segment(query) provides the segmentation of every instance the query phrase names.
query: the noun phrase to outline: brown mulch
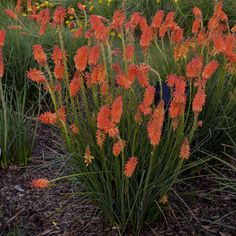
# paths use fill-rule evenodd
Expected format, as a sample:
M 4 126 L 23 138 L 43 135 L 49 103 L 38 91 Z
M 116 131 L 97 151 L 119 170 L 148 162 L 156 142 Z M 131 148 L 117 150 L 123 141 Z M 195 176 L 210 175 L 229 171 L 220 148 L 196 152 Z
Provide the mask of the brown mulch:
M 82 235 L 94 235 L 98 236 L 107 235 L 118 235 L 117 231 L 108 227 L 99 209 L 91 203 L 89 199 L 81 193 L 79 184 L 65 180 L 59 182 L 50 188 L 46 189 L 32 189 L 30 183 L 33 178 L 47 178 L 52 179 L 66 175 L 72 171 L 69 165 L 62 149 L 56 133 L 48 128 L 44 127 L 40 129 L 39 139 L 38 137 L 31 162 L 26 168 L 15 167 L 13 166 L 6 170 L 0 170 L 0 235 L 14 235 L 18 236 L 39 235 L 63 235 L 67 236 Z M 190 182 L 191 186 L 181 183 L 178 184 L 169 196 L 169 202 L 165 214 L 166 219 L 163 219 L 151 225 L 145 224 L 140 235 L 146 236 L 157 235 L 207 235 L 232 236 L 236 235 L 236 193 L 218 190 L 214 195 L 208 193 L 218 187 L 209 179 L 203 177 Z M 194 196 L 189 193 L 193 190 L 193 186 L 197 191 Z M 125 235 L 135 235 L 131 230 Z

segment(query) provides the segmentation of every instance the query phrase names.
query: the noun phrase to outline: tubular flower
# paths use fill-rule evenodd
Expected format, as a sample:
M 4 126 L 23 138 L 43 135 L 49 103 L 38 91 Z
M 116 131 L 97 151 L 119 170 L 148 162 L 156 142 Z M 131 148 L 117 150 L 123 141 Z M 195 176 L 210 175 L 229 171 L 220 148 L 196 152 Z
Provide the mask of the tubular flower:
M 75 123 L 70 126 L 70 127 L 73 134 L 76 135 L 78 134 L 79 130 L 76 124 Z
M 171 36 L 171 40 L 175 43 L 177 43 L 183 40 L 183 29 L 179 27 L 177 27 L 176 30 L 172 31 Z
M 204 67 L 204 69 L 202 73 L 202 77 L 205 79 L 209 79 L 212 75 L 217 69 L 219 65 L 217 61 L 215 60 L 214 60 L 210 62 Z
M 167 28 L 169 29 L 173 28 L 174 24 L 174 14 L 176 14 L 172 11 L 168 13 L 163 24 L 166 25 Z
M 41 45 L 37 44 L 33 46 L 33 51 L 34 57 L 38 64 L 42 66 L 45 66 L 47 63 L 47 57 Z
M 95 67 L 94 68 L 91 74 L 91 80 L 92 84 L 99 84 L 103 83 L 106 79 L 106 75 L 104 66 L 103 64 L 99 64 Z
M 47 112 L 44 113 L 39 116 L 39 120 L 43 123 L 45 124 L 52 125 L 56 123 L 56 120 L 57 118 L 55 113 Z
M 91 153 L 90 149 L 89 144 L 86 148 L 84 159 L 85 159 L 84 162 L 86 165 L 87 166 L 92 163 L 92 162 L 94 159 L 94 158 L 91 154 Z
M 150 70 L 149 66 L 145 65 L 146 64 L 141 64 L 138 70 L 137 77 L 139 82 L 142 87 L 146 87 L 149 86 L 149 81 L 148 77 L 149 71 Z
M 131 17 L 130 22 L 130 23 L 133 27 L 135 29 L 139 23 L 141 18 L 141 16 L 139 12 L 134 12 Z
M 158 10 L 155 14 L 155 15 L 152 22 L 152 27 L 158 29 L 160 27 L 163 20 L 164 15 L 164 11 L 162 10 Z
M 62 64 L 57 64 L 56 66 L 55 64 L 54 71 L 54 75 L 57 80 L 61 81 L 63 79 L 65 72 L 64 65 Z
M 122 115 L 123 107 L 123 100 L 121 96 L 120 96 L 116 98 L 113 103 L 111 109 L 111 121 L 117 124 L 119 123 Z
M 136 168 L 138 161 L 137 157 L 133 156 L 129 158 L 129 159 L 126 163 L 124 169 L 124 173 L 126 177 L 131 177 L 133 174 Z
M 126 59 L 129 61 L 131 61 L 133 57 L 134 51 L 134 47 L 132 45 L 128 45 L 127 47 L 126 45 Z
M 151 145 L 155 146 L 159 144 L 161 136 L 162 126 L 163 128 L 164 116 L 164 102 L 162 99 L 159 104 L 155 110 L 150 121 L 149 121 L 147 126 L 148 136 L 150 140 Z
M 31 183 L 31 186 L 34 188 L 47 188 L 49 186 L 49 182 L 50 183 L 48 179 L 44 178 L 40 178 L 38 179 L 33 179 Z
M 58 46 L 54 46 L 53 52 L 52 54 L 52 58 L 55 65 L 61 64 L 63 60 L 63 53 L 62 51 Z
M 200 9 L 198 7 L 194 7 L 192 10 L 195 17 L 202 17 L 202 13 Z
M 96 40 L 103 42 L 107 40 L 109 36 L 109 28 L 106 27 L 103 22 L 102 22 L 100 17 L 95 15 L 91 15 L 90 18 L 90 22 L 92 31 L 94 31 L 94 35 Z
M 41 11 L 40 11 L 38 15 L 35 16 L 37 21 L 40 26 L 39 36 L 40 35 L 44 35 L 46 27 L 50 20 L 50 14 L 48 9 L 46 9 Z M 33 17 L 32 14 L 31 17 Z
M 193 23 L 192 28 L 192 33 L 194 33 L 195 34 L 196 32 L 197 34 L 200 28 L 201 22 L 201 18 L 196 18 Z
M 4 68 L 3 55 L 2 48 L 0 48 L 0 80 L 2 76 L 3 77 L 4 72 Z
M 109 87 L 108 86 L 106 82 L 107 81 L 105 81 L 101 83 L 100 88 L 100 89 L 102 96 L 106 96 L 108 92 Z
M 139 108 L 142 113 L 144 113 L 144 115 L 150 114 L 151 110 L 150 107 L 152 104 L 154 100 L 155 94 L 155 87 L 151 86 L 147 86 L 145 91 L 144 96 L 143 102 L 139 105 Z
M 27 73 L 27 77 L 34 82 L 38 83 L 42 83 L 46 82 L 46 78 L 43 76 L 42 72 L 36 69 L 30 69 Z
M 201 55 L 200 57 L 196 57 L 191 60 L 192 61 L 188 63 L 186 67 L 186 73 L 187 77 L 191 78 L 198 77 L 200 74 L 202 70 L 203 62 L 203 58 Z
M 79 28 L 74 32 L 73 36 L 76 38 L 82 37 L 81 36 L 83 32 L 83 28 L 81 27 Z
M 63 23 L 66 15 L 66 9 L 62 8 L 64 7 L 58 6 L 60 7 L 57 7 L 54 13 L 53 20 L 53 24 L 56 25 L 60 25 L 60 27 Z
M 112 20 L 111 28 L 114 29 L 119 29 L 121 27 L 125 20 L 125 15 L 123 11 L 118 10 L 117 9 L 114 13 Z
M 148 26 L 147 19 L 145 17 L 141 16 L 140 15 L 140 19 L 139 22 L 142 33 L 148 28 Z
M 20 13 L 22 8 L 21 4 L 21 0 L 17 0 L 17 4 L 15 8 L 16 12 L 19 13 Z
M 5 12 L 10 18 L 15 19 L 17 18 L 17 16 L 13 11 L 9 9 L 5 9 Z
M 120 140 L 116 142 L 113 146 L 112 152 L 115 157 L 119 156 L 120 154 L 123 150 L 126 145 L 126 141 L 122 140 Z
M 200 113 L 202 110 L 205 103 L 206 97 L 206 95 L 202 87 L 200 86 L 199 85 L 197 92 L 194 97 L 192 105 L 192 108 L 195 113 Z
M 88 48 L 85 46 L 82 47 L 78 49 L 74 58 L 75 65 L 77 70 L 79 70 L 81 72 L 85 70 L 87 65 L 88 55 Z
M 89 51 L 88 60 L 89 65 L 96 65 L 98 63 L 100 54 L 100 47 L 97 45 L 93 46 Z
M 162 24 L 159 29 L 159 35 L 162 39 L 164 37 L 166 33 L 168 28 L 167 27 L 165 24 Z
M 140 45 L 144 48 L 150 47 L 149 46 L 153 38 L 153 31 L 151 27 L 147 27 L 142 33 L 140 40 Z
M 97 116 L 97 124 L 98 128 L 105 131 L 106 133 L 108 129 L 109 130 L 111 121 L 110 123 L 111 112 L 109 106 L 102 106 Z
M 0 47 L 1 49 L 4 45 L 5 40 L 6 32 L 5 30 L 0 30 Z
M 180 158 L 184 160 L 189 159 L 190 153 L 190 149 L 189 142 L 187 138 L 185 138 L 181 147 L 180 154 Z
M 56 117 L 58 121 L 60 121 L 64 123 L 66 122 L 66 114 L 65 107 L 63 106 L 59 108 L 56 113 Z
M 70 93 L 72 97 L 78 96 L 77 95 L 81 87 L 82 82 L 81 80 L 81 76 L 79 72 L 77 71 L 76 71 L 74 76 L 70 83 L 69 88 Z
M 105 141 L 106 137 L 105 133 L 102 131 L 98 129 L 96 133 L 96 140 L 99 147 L 102 147 Z

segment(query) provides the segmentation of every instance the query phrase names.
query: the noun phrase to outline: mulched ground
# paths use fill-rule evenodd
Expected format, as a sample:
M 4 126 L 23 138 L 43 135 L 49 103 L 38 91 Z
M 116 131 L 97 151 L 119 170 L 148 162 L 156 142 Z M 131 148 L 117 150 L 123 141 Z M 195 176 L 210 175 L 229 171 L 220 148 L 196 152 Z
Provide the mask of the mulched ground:
M 69 174 L 71 170 L 67 163 L 63 150 L 60 149 L 60 140 L 57 140 L 58 135 L 49 128 L 43 127 L 40 132 L 30 165 L 25 168 L 21 168 L 12 166 L 6 170 L 0 170 L 0 235 L 14 235 L 19 236 L 26 235 L 59 235 L 68 236 L 81 235 L 88 236 L 92 235 L 101 236 L 118 235 L 117 230 L 108 227 L 99 209 L 90 202 L 88 198 L 81 194 L 79 184 L 72 183 L 68 181 L 60 181 L 55 185 L 48 189 L 32 189 L 29 182 L 34 178 L 46 177 L 52 179 Z M 209 179 L 203 177 L 190 182 L 191 186 L 179 183 L 172 192 L 169 197 L 169 204 L 166 211 L 166 219 L 161 220 L 152 225 L 145 225 L 143 231 L 139 234 L 144 236 L 159 235 L 207 235 L 232 236 L 236 235 L 236 193 L 218 190 L 214 195 L 208 193 L 218 187 Z M 196 192 L 194 195 L 186 194 L 191 192 L 194 186 Z M 135 235 L 131 230 L 125 235 Z

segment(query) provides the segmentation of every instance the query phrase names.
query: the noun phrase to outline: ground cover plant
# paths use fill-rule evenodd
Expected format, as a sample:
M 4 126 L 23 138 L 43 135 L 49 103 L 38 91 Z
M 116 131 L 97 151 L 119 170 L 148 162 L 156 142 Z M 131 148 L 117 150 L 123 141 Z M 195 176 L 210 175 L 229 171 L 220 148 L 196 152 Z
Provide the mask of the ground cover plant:
M 9 16 L 10 29 L 0 31 L 1 107 L 2 111 L 0 127 L 4 135 L 0 142 L 3 152 L 1 165 L 5 167 L 13 160 L 19 158 L 19 164 L 26 164 L 32 149 L 32 145 L 27 149 L 30 139 L 30 124 L 25 123 L 27 113 L 24 105 L 28 92 L 35 94 L 37 106 L 41 113 L 38 117 L 39 121 L 60 130 L 74 173 L 68 176 L 50 179 L 46 176 L 32 181 L 31 186 L 35 188 L 47 188 L 66 178 L 72 178 L 79 183 L 83 194 L 90 197 L 93 203 L 101 209 L 108 222 L 121 234 L 125 234 L 129 228 L 138 235 L 141 231 L 144 223 L 152 223 L 164 217 L 168 204 L 168 196 L 173 193 L 178 197 L 178 193 L 174 189 L 176 183 L 191 179 L 207 170 L 209 179 L 213 178 L 224 192 L 235 191 L 235 178 L 222 174 L 212 166 L 212 159 L 217 165 L 226 166 L 230 174 L 235 172 L 233 165 L 234 154 L 230 153 L 230 160 L 222 159 L 201 150 L 202 146 L 210 152 L 209 142 L 214 148 L 224 143 L 225 147 L 234 146 L 235 125 L 236 61 L 236 29 L 224 11 L 221 0 L 212 7 L 212 15 L 206 18 L 198 6 L 190 10 L 194 23 L 185 28 L 173 11 L 157 10 L 152 19 L 146 17 L 139 12 L 128 14 L 128 2 L 124 1 L 119 10 L 115 10 L 113 16 L 90 15 L 86 5 L 79 3 L 72 7 L 66 1 L 62 6 L 55 1 L 48 9 L 50 3 L 33 4 L 29 1 L 25 2 L 17 1 L 16 7 L 4 9 L 4 14 Z M 22 37 L 17 55 L 23 50 L 25 33 L 32 40 L 25 53 L 27 67 L 22 68 L 20 78 L 28 77 L 23 94 L 23 103 L 19 98 L 19 92 L 14 84 L 12 90 L 10 78 L 19 76 L 15 68 L 22 60 L 17 57 L 13 63 L 9 51 L 15 51 L 14 42 L 7 43 L 8 35 L 12 35 L 12 40 L 16 37 Z M 14 139 L 17 155 L 11 159 L 7 139 L 12 144 Z M 46 105 L 41 109 L 41 95 L 50 104 L 45 111 Z M 26 84 L 33 82 L 39 91 L 29 89 Z M 8 134 L 10 129 L 14 131 L 12 136 Z M 23 159 L 24 149 L 27 153 Z M 208 138 L 209 133 L 212 139 Z

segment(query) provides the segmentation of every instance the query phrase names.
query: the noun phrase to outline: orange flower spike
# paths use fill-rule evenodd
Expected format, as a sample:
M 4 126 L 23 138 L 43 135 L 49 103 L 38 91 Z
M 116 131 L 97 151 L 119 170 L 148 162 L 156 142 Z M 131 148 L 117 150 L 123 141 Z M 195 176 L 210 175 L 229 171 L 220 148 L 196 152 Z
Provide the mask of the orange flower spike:
M 142 103 L 143 103 L 143 105 L 148 107 L 151 106 L 154 101 L 155 95 L 155 87 L 151 86 L 147 86 L 149 87 L 146 87 L 144 95 L 144 99 Z
M 66 9 L 62 8 L 64 7 L 59 6 L 59 8 L 58 6 L 54 12 L 53 21 L 53 25 L 57 25 L 62 26 L 62 25 L 64 22 L 64 21 L 66 14 Z
M 90 149 L 89 144 L 86 148 L 84 159 L 85 159 L 84 162 L 86 165 L 87 166 L 92 163 L 92 162 L 94 159 L 94 158 L 91 154 L 91 153 Z
M 73 134 L 76 135 L 79 133 L 79 130 L 76 124 L 75 123 L 70 126 L 70 127 Z
M 106 76 L 104 64 L 99 64 L 95 67 L 94 68 L 91 74 L 91 80 L 92 84 L 100 84 L 104 82 L 105 80 L 106 82 Z
M 64 106 L 60 107 L 56 113 L 57 117 L 57 119 L 62 120 L 60 121 L 66 122 L 66 111 Z
M 147 19 L 143 16 L 140 16 L 139 22 L 140 26 L 142 32 L 144 32 L 148 27 Z
M 55 65 L 60 64 L 62 63 L 63 59 L 63 53 L 61 49 L 57 46 L 54 46 L 53 52 L 52 54 L 52 58 Z
M 202 17 L 202 14 L 201 9 L 197 8 L 199 7 L 194 7 L 192 10 L 193 13 L 195 17 Z
M 114 101 L 112 105 L 111 112 L 111 121 L 117 124 L 119 123 L 122 115 L 123 109 L 123 100 L 121 96 L 117 97 Z
M 185 138 L 181 147 L 180 154 L 180 158 L 184 160 L 185 160 L 189 159 L 190 153 L 190 147 L 189 142 L 187 138 Z
M 78 28 L 74 33 L 73 36 L 76 38 L 78 38 L 82 36 L 83 31 L 83 27 Z
M 5 9 L 5 12 L 10 18 L 15 19 L 17 18 L 17 16 L 13 11 L 9 9 Z
M 38 179 L 33 179 L 31 183 L 31 186 L 34 188 L 47 188 L 49 187 L 49 183 L 50 183 L 48 179 L 44 178 L 40 178 Z
M 151 27 L 147 27 L 143 32 L 140 39 L 140 45 L 144 48 L 150 47 L 149 46 L 150 44 L 153 39 L 153 29 Z
M 126 145 L 126 141 L 122 140 L 120 140 L 116 142 L 113 146 L 112 152 L 115 157 L 119 156 L 120 154 L 123 150 Z
M 97 127 L 100 129 L 105 131 L 105 132 L 109 129 L 110 125 L 110 121 L 111 113 L 109 106 L 104 106 L 102 107 L 101 107 L 99 112 L 97 116 Z
M 186 74 L 188 78 L 192 78 L 197 77 L 199 76 L 202 70 L 203 64 L 203 58 L 201 55 L 200 57 L 196 57 L 191 60 L 186 66 Z
M 214 60 L 210 62 L 204 67 L 204 69 L 202 73 L 202 77 L 205 79 L 209 79 L 217 69 L 219 65 L 219 63 L 215 60 Z
M 0 80 L 2 76 L 3 78 L 4 70 L 4 66 L 3 55 L 2 48 L 0 48 Z
M 61 81 L 63 79 L 65 72 L 64 65 L 62 64 L 57 64 L 59 65 L 55 65 L 54 70 L 54 75 L 57 80 Z
M 158 29 L 160 27 L 163 20 L 164 15 L 164 11 L 162 10 L 158 10 L 155 14 L 155 15 L 152 22 L 152 27 Z
M 177 27 L 177 29 L 173 31 L 172 30 L 171 36 L 171 40 L 175 43 L 181 42 L 183 39 L 183 29 L 179 27 Z
M 105 141 L 106 137 L 105 133 L 100 130 L 97 130 L 96 135 L 96 140 L 99 147 L 102 147 Z
M 94 46 L 90 49 L 89 50 L 88 61 L 89 65 L 95 65 L 99 62 L 100 52 L 100 47 L 97 45 Z
M 129 158 L 129 159 L 126 163 L 124 169 L 124 173 L 126 177 L 131 177 L 133 174 L 136 168 L 138 161 L 137 157 L 133 156 Z
M 45 66 L 47 63 L 47 57 L 41 45 L 37 44 L 33 46 L 33 51 L 34 57 L 37 62 L 40 66 Z
M 202 110 L 205 103 L 206 97 L 206 95 L 202 87 L 199 86 L 197 92 L 194 97 L 192 105 L 193 112 L 198 113 L 200 113 Z
M 193 34 L 198 33 L 199 30 L 201 25 L 201 19 L 200 18 L 196 18 L 193 23 L 192 28 L 192 32 Z
M 21 0 L 17 0 L 17 4 L 15 8 L 16 12 L 19 13 L 20 13 L 22 8 L 21 4 Z
M 125 20 L 125 15 L 123 11 L 118 10 L 117 9 L 114 13 L 112 20 L 111 27 L 113 29 L 119 29 L 123 24 Z
M 40 119 L 38 120 L 45 124 L 52 125 L 56 123 L 56 114 L 54 113 L 48 112 L 44 112 L 46 113 L 41 114 L 38 119 Z
M 0 47 L 1 49 L 4 45 L 5 41 L 6 31 L 4 30 L 0 30 Z
M 78 93 L 80 90 L 82 84 L 80 72 L 78 71 L 76 71 L 74 76 L 70 83 L 69 88 L 70 93 L 72 97 L 74 97 L 78 95 Z
M 78 49 L 74 58 L 75 65 L 77 70 L 81 72 L 82 72 L 86 69 L 88 58 L 88 48 L 85 46 L 82 47 Z
M 142 87 L 146 87 L 149 86 L 149 82 L 148 78 L 149 70 L 150 70 L 149 66 L 145 65 L 146 64 L 141 64 L 138 70 L 138 71 L 137 75 L 138 79 L 139 82 Z
M 148 136 L 150 140 L 151 145 L 155 146 L 159 144 L 161 138 L 161 134 L 164 120 L 164 102 L 162 101 L 161 100 L 154 112 L 150 121 L 149 121 L 147 126 Z
M 43 83 L 47 82 L 46 78 L 43 76 L 42 72 L 36 69 L 30 69 L 27 73 L 27 77 L 34 82 L 39 83 Z
M 126 47 L 126 57 L 128 61 L 131 61 L 133 57 L 134 53 L 134 46 L 130 45 L 129 45 L 127 46 Z

